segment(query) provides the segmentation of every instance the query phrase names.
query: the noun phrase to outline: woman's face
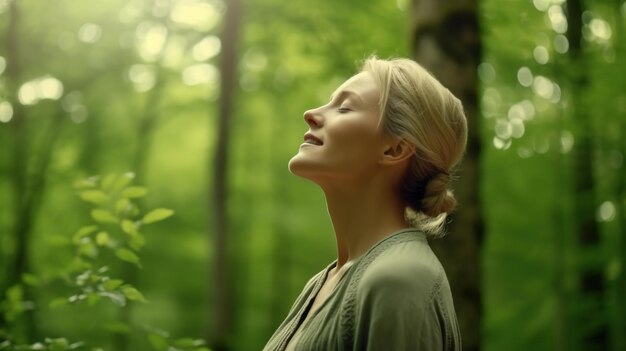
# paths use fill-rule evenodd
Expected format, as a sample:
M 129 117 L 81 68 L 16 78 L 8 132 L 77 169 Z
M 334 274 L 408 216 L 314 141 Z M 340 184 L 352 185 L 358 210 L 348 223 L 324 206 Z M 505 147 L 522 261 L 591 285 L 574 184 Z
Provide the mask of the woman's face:
M 347 80 L 332 94 L 330 102 L 317 108 L 305 112 L 304 119 L 310 128 L 306 134 L 297 154 L 289 161 L 289 169 L 293 174 L 304 177 L 319 183 L 332 179 L 341 179 L 350 180 L 370 174 L 378 164 L 383 152 L 383 134 L 379 125 L 379 118 L 380 112 L 378 104 L 380 96 L 380 90 L 371 73 L 362 72 Z

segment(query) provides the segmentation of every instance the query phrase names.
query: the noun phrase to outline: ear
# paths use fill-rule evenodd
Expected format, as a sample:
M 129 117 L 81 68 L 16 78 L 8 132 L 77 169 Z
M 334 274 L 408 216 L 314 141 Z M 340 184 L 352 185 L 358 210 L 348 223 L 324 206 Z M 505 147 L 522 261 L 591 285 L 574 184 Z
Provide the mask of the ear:
M 401 163 L 410 158 L 415 152 L 415 147 L 410 143 L 404 139 L 399 138 L 395 138 L 387 144 L 382 157 L 380 163 L 384 165 L 393 165 Z

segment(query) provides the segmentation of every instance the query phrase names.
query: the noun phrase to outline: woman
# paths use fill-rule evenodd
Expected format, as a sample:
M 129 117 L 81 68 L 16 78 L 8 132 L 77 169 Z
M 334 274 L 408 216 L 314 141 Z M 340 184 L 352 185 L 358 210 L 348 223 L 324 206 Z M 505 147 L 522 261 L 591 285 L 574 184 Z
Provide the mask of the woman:
M 418 64 L 406 59 L 382 60 L 369 57 L 360 72 L 346 81 L 333 93 L 329 103 L 305 112 L 304 119 L 309 127 L 299 151 L 290 161 L 289 168 L 292 173 L 317 183 L 324 191 L 336 238 L 338 258 L 307 283 L 285 320 L 271 338 L 263 350 L 461 350 L 461 342 L 449 285 L 442 267 L 428 245 L 427 235 L 439 235 L 445 216 L 455 207 L 455 199 L 447 187 L 452 168 L 460 159 L 465 150 L 467 126 L 460 101 Z

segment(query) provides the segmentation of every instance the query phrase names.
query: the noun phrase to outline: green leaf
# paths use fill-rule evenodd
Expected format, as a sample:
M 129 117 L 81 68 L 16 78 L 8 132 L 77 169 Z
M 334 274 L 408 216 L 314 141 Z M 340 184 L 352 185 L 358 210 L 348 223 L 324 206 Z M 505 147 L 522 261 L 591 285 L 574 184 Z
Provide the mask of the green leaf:
M 133 221 L 126 219 L 124 220 L 123 220 L 121 224 L 122 230 L 126 233 L 130 235 L 136 235 L 137 233 L 137 231 L 135 223 Z
M 123 281 L 118 279 L 109 279 L 103 283 L 103 286 L 105 290 L 110 291 L 115 290 L 115 289 L 123 284 Z
M 205 344 L 204 340 L 199 339 L 185 338 L 180 338 L 182 339 L 178 339 L 173 342 L 173 345 L 180 348 L 186 348 L 184 349 L 198 347 L 205 345 Z
M 26 284 L 35 287 L 41 285 L 41 281 L 40 278 L 35 275 L 26 273 L 25 272 L 22 276 L 22 281 Z
M 104 177 L 101 184 L 101 188 L 104 190 L 108 190 L 113 184 L 117 178 L 117 175 L 113 174 L 111 174 Z
M 140 266 L 139 257 L 133 252 L 132 251 L 125 248 L 121 248 L 117 250 L 116 251 L 116 256 L 122 260 L 128 262 L 136 264 L 136 265 Z
M 91 215 L 93 219 L 99 222 L 104 223 L 117 223 L 117 218 L 112 214 L 109 211 L 100 209 L 95 209 L 91 211 Z
M 118 200 L 115 205 L 115 210 L 117 214 L 122 214 L 129 209 L 129 208 L 131 204 L 128 198 L 122 198 Z
M 125 323 L 119 322 L 109 322 L 104 325 L 104 328 L 112 332 L 122 334 L 129 334 L 131 330 L 129 325 Z
M 115 291 L 110 291 L 112 292 L 106 291 L 102 291 L 97 293 L 100 296 L 105 297 L 109 299 L 114 303 L 118 305 L 123 307 L 126 303 L 126 299 L 124 295 L 119 292 Z
M 52 308 L 56 308 L 67 305 L 69 302 L 67 298 L 56 298 L 49 303 L 49 307 Z
M 96 241 L 97 245 L 102 246 L 109 246 L 111 242 L 110 239 L 108 232 L 102 231 L 96 235 Z
M 107 201 L 108 197 L 105 193 L 100 190 L 88 190 L 80 193 L 80 198 L 85 201 L 96 204 L 101 204 Z
M 167 218 L 173 215 L 175 211 L 168 209 L 163 208 L 159 208 L 154 210 L 153 210 L 144 216 L 142 221 L 146 224 L 153 223 Z
M 133 287 L 129 285 L 123 285 L 121 289 L 126 298 L 130 300 L 143 302 L 147 304 L 147 301 L 143 295 L 136 289 Z
M 148 337 L 150 344 L 152 345 L 155 350 L 160 351 L 166 350 L 168 346 L 167 339 L 164 337 L 158 334 L 154 333 L 150 333 Z
M 91 292 L 87 294 L 87 302 L 89 306 L 92 306 L 96 304 L 101 298 L 102 297 L 98 294 L 93 292 Z
M 142 249 L 145 244 L 145 238 L 142 234 L 138 233 L 137 235 L 132 236 L 130 240 L 129 245 L 133 250 L 138 251 Z
M 128 172 L 117 178 L 113 186 L 114 189 L 121 189 L 125 187 L 135 178 L 135 174 L 131 172 Z
M 74 184 L 74 188 L 79 189 L 91 189 L 96 187 L 99 179 L 98 177 L 89 177 L 89 178 L 77 180 Z
M 98 248 L 97 250 L 96 244 L 95 246 L 91 240 L 90 241 L 82 243 L 80 245 L 78 249 L 78 253 L 79 255 L 83 255 L 88 257 L 93 258 L 97 257 L 98 253 Z
M 77 232 L 73 237 L 73 241 L 75 244 L 79 244 L 80 240 L 84 237 L 91 234 L 97 230 L 98 230 L 98 226 L 86 226 L 81 228 L 77 231 Z
M 124 197 L 131 198 L 140 198 L 146 195 L 148 190 L 144 187 L 137 186 L 133 186 L 127 188 L 123 190 L 122 194 Z

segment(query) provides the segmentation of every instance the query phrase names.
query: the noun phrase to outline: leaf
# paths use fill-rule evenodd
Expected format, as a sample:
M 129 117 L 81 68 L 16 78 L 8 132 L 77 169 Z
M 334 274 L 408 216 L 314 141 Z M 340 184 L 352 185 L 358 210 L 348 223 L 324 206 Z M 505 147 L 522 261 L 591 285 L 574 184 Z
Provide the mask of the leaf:
M 91 241 L 87 241 L 89 242 L 81 243 L 78 249 L 78 253 L 79 255 L 83 255 L 88 257 L 93 258 L 97 257 L 98 253 L 98 250 L 96 246 Z
M 75 244 L 79 244 L 80 240 L 84 237 L 96 231 L 99 228 L 96 226 L 87 226 L 80 228 L 77 232 L 73 237 L 73 241 Z
M 129 199 L 126 198 L 122 198 L 118 200 L 115 205 L 115 210 L 117 214 L 122 214 L 129 209 L 130 204 L 131 206 Z
M 87 296 L 87 302 L 89 306 L 92 306 L 96 304 L 101 298 L 102 297 L 98 294 L 93 292 L 89 292 Z
M 126 233 L 130 235 L 137 235 L 137 231 L 135 223 L 133 221 L 126 219 L 124 220 L 123 220 L 121 224 L 122 230 Z
M 56 308 L 67 305 L 69 302 L 67 298 L 56 298 L 49 303 L 49 307 L 52 308 Z
M 128 262 L 136 264 L 136 265 L 140 266 L 139 257 L 133 252 L 132 251 L 125 248 L 121 248 L 117 250 L 116 251 L 116 256 L 122 260 Z
M 143 302 L 146 303 L 148 302 L 142 294 L 135 288 L 129 285 L 123 285 L 121 289 L 126 298 L 130 300 Z
M 108 197 L 105 193 L 100 190 L 86 190 L 88 191 L 84 191 L 79 194 L 80 198 L 85 201 L 96 204 L 101 204 L 107 201 Z
M 101 188 L 104 190 L 108 190 L 113 184 L 117 178 L 117 175 L 113 174 L 111 174 L 106 176 L 105 176 L 103 180 L 102 179 Z
M 186 348 L 184 349 L 197 347 L 205 345 L 205 344 L 204 340 L 199 339 L 185 338 L 180 338 L 182 339 L 178 339 L 173 342 L 173 345 L 180 348 Z
M 126 303 L 126 299 L 124 295 L 120 293 L 115 291 L 113 292 L 106 291 L 102 291 L 97 293 L 99 295 L 103 297 L 109 298 L 112 302 L 118 305 L 123 307 Z
M 74 184 L 74 188 L 79 189 L 91 189 L 96 187 L 99 179 L 98 177 L 89 177 L 89 178 L 77 180 Z
M 103 286 L 105 290 L 110 291 L 115 290 L 115 289 L 123 284 L 123 281 L 118 279 L 109 279 L 103 283 Z
M 148 337 L 150 344 L 158 351 L 166 350 L 168 346 L 166 338 L 158 334 L 154 333 L 150 333 Z
M 99 222 L 104 223 L 117 223 L 117 218 L 112 214 L 109 211 L 100 209 L 95 209 L 91 211 L 91 215 L 93 219 Z
M 108 232 L 102 231 L 96 235 L 96 241 L 97 245 L 102 246 L 109 246 L 111 242 L 110 239 Z
M 122 191 L 122 195 L 128 198 L 140 198 L 146 195 L 148 190 L 144 187 L 137 186 L 133 186 L 127 188 Z
M 117 178 L 113 186 L 114 189 L 121 189 L 125 187 L 135 178 L 135 174 L 131 172 L 128 172 Z
M 145 238 L 142 234 L 138 233 L 137 235 L 131 237 L 131 239 L 129 243 L 129 245 L 133 250 L 138 251 L 142 249 L 145 244 Z
M 40 278 L 35 275 L 26 273 L 25 272 L 22 276 L 22 281 L 26 284 L 35 287 L 41 285 L 41 281 Z
M 144 216 L 142 222 L 146 224 L 153 223 L 167 218 L 173 215 L 175 211 L 168 209 L 163 208 L 159 208 L 154 210 L 153 210 Z
M 129 325 L 125 323 L 121 322 L 111 322 L 104 324 L 104 328 L 109 331 L 120 334 L 129 334 L 131 329 Z

